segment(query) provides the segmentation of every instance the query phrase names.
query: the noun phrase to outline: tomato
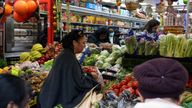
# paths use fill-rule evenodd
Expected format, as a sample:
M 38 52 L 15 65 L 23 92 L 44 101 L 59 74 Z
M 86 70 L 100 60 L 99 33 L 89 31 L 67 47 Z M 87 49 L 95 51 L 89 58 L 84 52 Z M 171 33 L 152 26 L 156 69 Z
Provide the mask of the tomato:
M 125 79 L 128 83 L 129 82 L 132 80 L 132 77 L 128 75 L 125 77 Z
M 138 86 L 138 81 L 133 81 L 132 83 L 132 87 L 137 88 Z
M 120 88 L 123 88 L 124 90 L 128 88 L 126 87 L 128 86 L 124 85 Z
M 117 89 L 112 90 L 118 95 L 119 94 L 119 90 Z
M 122 86 L 127 84 L 126 80 L 122 80 L 121 83 Z
M 132 82 L 130 82 L 126 85 L 129 87 L 132 87 Z
M 131 87 L 127 89 L 131 94 L 134 94 L 135 92 L 133 88 Z
M 121 88 L 121 87 L 122 86 L 120 82 L 118 85 L 117 83 L 117 87 L 118 89 Z
M 112 89 L 117 89 L 118 87 L 118 86 L 114 84 L 113 86 L 112 84 Z
M 124 88 L 120 88 L 120 93 L 125 90 Z

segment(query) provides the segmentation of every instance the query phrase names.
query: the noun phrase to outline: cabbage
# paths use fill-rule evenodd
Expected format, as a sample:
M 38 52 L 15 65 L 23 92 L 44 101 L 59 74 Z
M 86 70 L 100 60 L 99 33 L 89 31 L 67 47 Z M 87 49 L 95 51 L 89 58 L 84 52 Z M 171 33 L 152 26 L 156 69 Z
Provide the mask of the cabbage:
M 112 65 L 108 63 L 104 63 L 102 67 L 103 69 L 107 69 L 111 67 Z
M 108 57 L 110 53 L 106 50 L 102 50 L 104 51 L 101 51 L 100 55 L 102 55 Z
M 100 60 L 96 62 L 95 65 L 96 67 L 101 68 L 102 68 L 102 67 L 104 63 L 104 62 Z
M 127 52 L 127 48 L 124 44 L 122 47 L 121 45 L 121 51 L 123 54 Z
M 119 50 L 121 50 L 121 47 L 118 45 L 113 45 L 112 48 L 112 52 Z
M 101 55 L 96 59 L 99 60 L 104 61 L 107 57 L 103 55 Z
M 107 63 L 114 64 L 116 59 L 113 57 L 109 57 L 105 59 L 106 64 Z
M 116 61 L 115 63 L 118 64 L 120 64 L 121 66 L 122 62 L 122 57 L 119 57 Z
M 119 50 L 112 52 L 109 57 L 112 57 L 116 59 L 120 57 L 121 55 L 122 57 L 122 52 Z

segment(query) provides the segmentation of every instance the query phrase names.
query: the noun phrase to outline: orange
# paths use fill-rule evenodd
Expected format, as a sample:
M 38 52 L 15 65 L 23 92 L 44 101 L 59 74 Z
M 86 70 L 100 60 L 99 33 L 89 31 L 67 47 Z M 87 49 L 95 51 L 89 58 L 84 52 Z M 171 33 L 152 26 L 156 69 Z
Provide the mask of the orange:
M 27 15 L 23 16 L 20 15 L 14 11 L 13 17 L 15 21 L 19 22 L 23 22 L 27 20 Z
M 8 16 L 12 13 L 13 9 L 12 11 L 12 6 L 11 5 L 6 3 L 5 6 L 4 11 L 4 15 Z
M 28 12 L 31 13 L 35 12 L 35 11 L 37 8 L 38 7 L 35 1 L 31 0 L 29 0 L 27 1 L 28 7 Z
M 14 5 L 14 11 L 18 13 L 16 14 L 22 15 L 26 15 L 28 12 L 28 4 L 23 0 L 19 0 L 15 2 Z

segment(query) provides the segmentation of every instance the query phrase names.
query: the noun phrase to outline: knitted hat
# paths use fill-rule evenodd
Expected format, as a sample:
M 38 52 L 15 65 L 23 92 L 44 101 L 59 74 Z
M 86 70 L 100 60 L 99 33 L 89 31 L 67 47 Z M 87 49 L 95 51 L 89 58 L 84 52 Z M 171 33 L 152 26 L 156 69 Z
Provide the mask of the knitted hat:
M 164 58 L 157 58 L 155 59 L 154 59 L 147 61 L 144 63 L 137 66 L 133 69 L 134 75 L 134 77 L 138 80 L 139 86 L 140 87 L 138 87 L 141 94 L 144 98 L 178 98 L 180 94 L 184 91 L 186 82 L 187 82 L 188 78 L 188 73 L 186 69 L 177 61 L 172 59 Z

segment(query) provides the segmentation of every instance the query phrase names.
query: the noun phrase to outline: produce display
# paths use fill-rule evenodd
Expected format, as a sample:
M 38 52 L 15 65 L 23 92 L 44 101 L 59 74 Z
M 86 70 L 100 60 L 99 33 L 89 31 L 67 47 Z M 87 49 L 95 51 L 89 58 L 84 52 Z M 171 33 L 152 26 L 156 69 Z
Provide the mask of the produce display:
M 185 108 L 192 108 L 192 93 L 187 91 L 186 91 L 180 96 L 181 106 L 183 106 Z
M 159 46 L 158 42 L 145 40 L 143 39 L 141 39 L 138 41 L 136 36 L 126 36 L 125 39 L 125 44 L 127 48 L 127 53 L 131 55 L 135 54 L 138 55 L 146 55 L 144 56 L 156 55 L 158 54 Z
M 44 64 L 44 62 L 45 62 L 56 57 L 61 51 L 62 49 L 62 45 L 58 43 L 57 43 L 54 45 L 47 45 L 44 49 L 42 45 L 37 43 L 38 44 L 34 44 L 31 50 L 31 52 L 24 52 L 20 54 L 20 61 L 21 63 L 25 61 L 38 61 L 39 64 Z
M 180 58 L 187 57 L 192 57 L 192 49 L 191 45 L 192 41 L 190 38 L 188 39 L 185 38 L 184 34 L 182 35 L 169 34 L 161 36 L 160 41 L 160 50 L 159 48 L 160 54 L 161 56 L 172 57 Z
M 114 91 L 117 96 L 119 96 L 124 90 L 128 90 L 132 95 L 137 95 L 138 97 L 138 92 L 137 88 L 138 86 L 138 82 L 130 75 L 126 75 L 123 80 L 116 84 L 114 84 L 108 89 Z

